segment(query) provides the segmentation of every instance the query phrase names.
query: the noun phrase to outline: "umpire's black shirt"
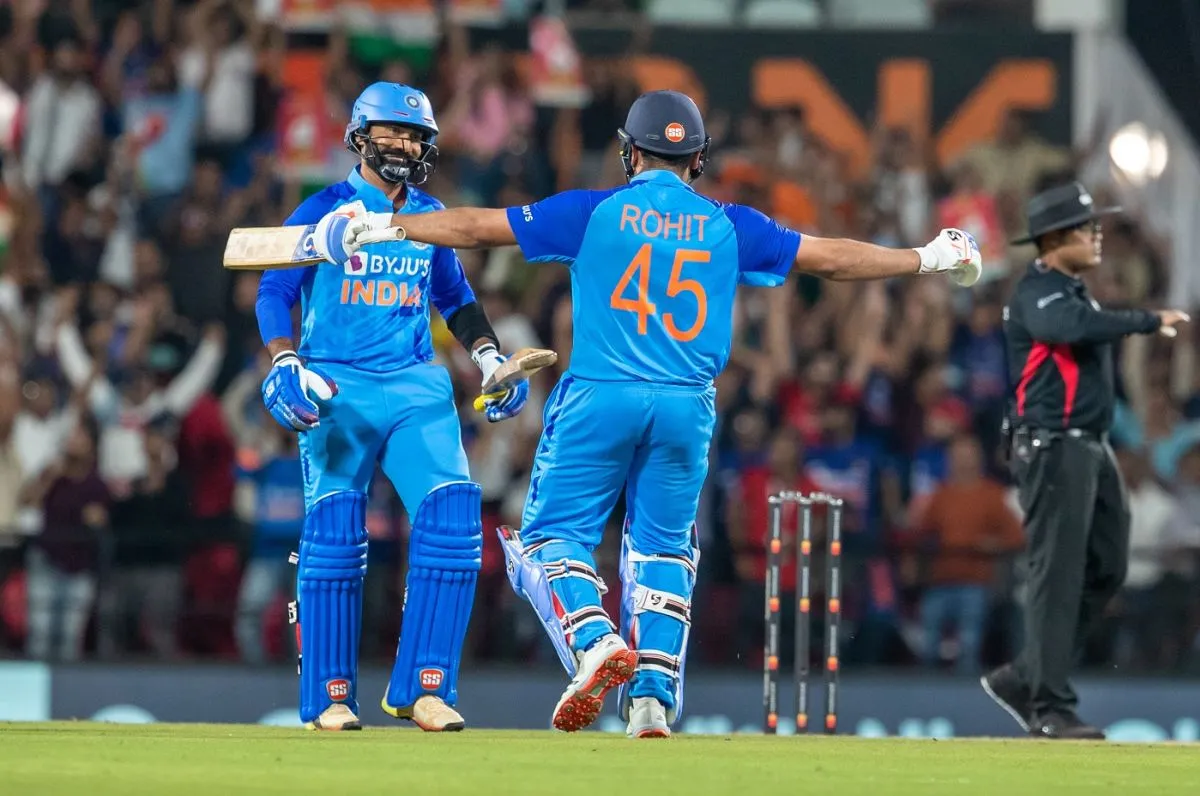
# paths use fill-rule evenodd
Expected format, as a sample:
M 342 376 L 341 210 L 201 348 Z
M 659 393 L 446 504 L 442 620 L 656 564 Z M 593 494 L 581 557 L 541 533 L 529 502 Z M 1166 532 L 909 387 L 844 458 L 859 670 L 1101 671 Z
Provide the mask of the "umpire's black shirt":
M 1156 313 L 1140 310 L 1105 310 L 1091 297 L 1082 281 L 1034 260 L 1003 313 L 1011 384 L 1015 386 L 1012 401 L 1013 426 L 1051 430 L 1078 429 L 1098 434 L 1109 432 L 1113 416 L 1114 394 L 1112 342 L 1132 333 L 1154 333 L 1162 323 Z

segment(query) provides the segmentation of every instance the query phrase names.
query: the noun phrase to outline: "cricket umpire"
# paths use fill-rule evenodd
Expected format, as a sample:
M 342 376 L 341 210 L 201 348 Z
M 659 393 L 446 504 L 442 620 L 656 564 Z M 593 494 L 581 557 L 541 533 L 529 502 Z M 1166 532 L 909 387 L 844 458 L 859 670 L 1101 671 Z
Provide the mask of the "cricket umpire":
M 1106 310 L 1090 295 L 1081 277 L 1100 263 L 1102 248 L 1100 218 L 1121 208 L 1096 208 L 1084 187 L 1076 181 L 1035 195 L 1027 204 L 1028 235 L 1013 243 L 1036 243 L 1038 255 L 1018 284 L 1004 314 L 1011 392 L 1007 422 L 1012 454 L 1011 461 L 1024 515 L 1029 558 L 1024 649 L 1016 660 L 982 677 L 986 693 L 1032 735 L 1047 738 L 1104 739 L 1104 732 L 1081 721 L 1075 712 L 1077 697 L 1069 679 L 1074 660 L 1093 625 L 1122 584 L 1126 574 L 1130 525 L 1128 498 L 1107 437 L 1115 409 L 1113 345 L 1126 335 L 1160 333 L 1171 337 L 1188 316 L 1178 311 Z

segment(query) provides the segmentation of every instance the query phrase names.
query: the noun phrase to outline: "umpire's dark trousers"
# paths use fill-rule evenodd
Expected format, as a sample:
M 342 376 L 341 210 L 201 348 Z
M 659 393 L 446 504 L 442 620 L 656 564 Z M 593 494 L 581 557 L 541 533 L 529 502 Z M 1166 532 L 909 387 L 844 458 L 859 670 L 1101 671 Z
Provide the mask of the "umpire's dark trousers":
M 1078 700 L 1068 676 L 1087 636 L 1125 580 L 1128 560 L 1130 517 L 1126 489 L 1107 439 L 1075 431 L 1061 432 L 1021 429 L 1014 434 L 1012 463 L 1025 520 L 1029 560 L 1024 650 L 1016 661 L 1017 672 L 1030 689 L 1034 714 L 1074 709 Z

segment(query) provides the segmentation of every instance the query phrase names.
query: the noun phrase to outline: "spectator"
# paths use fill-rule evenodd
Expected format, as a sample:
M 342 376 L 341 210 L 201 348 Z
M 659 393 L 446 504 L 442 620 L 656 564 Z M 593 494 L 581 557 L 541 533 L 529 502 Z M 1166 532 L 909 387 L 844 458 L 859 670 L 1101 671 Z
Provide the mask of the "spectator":
M 175 659 L 179 653 L 177 630 L 182 600 L 181 566 L 188 528 L 188 497 L 173 440 L 177 430 L 170 421 L 150 424 L 145 430 L 144 442 L 147 465 L 144 474 L 133 479 L 126 494 L 112 505 L 113 550 L 111 579 L 101 596 L 101 629 L 98 646 L 105 657 L 146 648 L 160 659 Z
M 1121 599 L 1125 607 L 1126 626 L 1122 635 L 1123 660 L 1135 666 L 1158 665 L 1166 633 L 1160 608 L 1167 557 L 1172 551 L 1167 549 L 1167 532 L 1177 508 L 1170 494 L 1154 481 L 1146 457 L 1138 451 L 1123 448 L 1117 455 L 1129 494 L 1131 522 L 1130 537 L 1130 561 Z
M 66 406 L 59 406 L 57 382 L 47 368 L 32 371 L 22 387 L 23 407 L 16 418 L 13 433 L 16 447 L 21 460 L 22 478 L 27 479 L 37 478 L 47 466 L 58 459 L 69 436 L 80 418 L 81 407 L 76 400 Z
M 201 140 L 226 169 L 232 167 L 240 155 L 239 147 L 246 142 L 252 132 L 254 119 L 254 87 L 257 63 L 253 42 L 257 39 L 259 23 L 252 4 L 228 0 L 200 0 L 192 10 L 188 24 L 191 42 L 181 55 L 180 70 L 187 84 L 205 86 L 204 107 Z
M 444 113 L 446 131 L 453 131 L 447 146 L 456 146 L 460 154 L 458 177 L 462 190 L 475 198 L 476 203 L 491 206 L 503 182 L 501 169 L 502 157 L 508 149 L 528 147 L 533 121 L 533 108 L 528 96 L 523 92 L 515 66 L 510 58 L 497 49 L 491 49 L 470 60 L 461 69 L 455 99 Z
M 996 561 L 999 557 L 1017 552 L 1023 544 L 1020 522 L 1006 506 L 1003 487 L 984 477 L 982 452 L 976 439 L 961 435 L 950 448 L 949 478 L 932 496 L 923 516 L 915 522 L 929 547 L 931 556 L 928 586 L 921 601 L 921 620 L 924 632 L 922 659 L 926 666 L 934 666 L 939 662 L 943 627 L 948 622 L 954 622 L 957 631 L 959 651 L 955 665 L 960 672 L 973 673 L 980 669 L 980 655 L 989 600 L 989 590 L 995 579 Z
M 244 661 L 255 664 L 265 663 L 268 657 L 264 634 L 264 614 L 281 592 L 291 594 L 294 569 L 288 562 L 289 553 L 297 549 L 304 520 L 305 503 L 297 435 L 272 424 L 270 433 L 274 438 L 274 452 L 258 460 L 246 460 L 240 469 L 239 477 L 253 489 L 255 508 L 250 554 L 242 578 L 237 607 L 236 634 L 239 649 Z
M 80 424 L 70 435 L 62 459 L 45 469 L 27 492 L 27 501 L 41 505 L 45 520 L 43 530 L 29 551 L 27 562 L 28 574 L 29 629 L 27 652 L 32 658 L 77 661 L 82 655 L 85 629 L 95 600 L 101 537 L 109 525 L 109 493 L 95 467 L 95 429 L 89 424 Z
M 16 535 L 19 511 L 23 503 L 22 496 L 22 487 L 24 479 L 23 467 L 18 438 L 16 432 L 19 403 L 15 388 L 0 381 L 0 536 L 10 539 Z
M 1175 493 L 1177 506 L 1166 531 L 1163 543 L 1166 566 L 1156 609 L 1163 624 L 1162 645 L 1162 664 L 1165 668 L 1177 670 L 1195 662 L 1200 650 L 1200 616 L 1197 607 L 1200 596 L 1200 445 L 1193 445 L 1180 458 Z
M 1048 172 L 1058 172 L 1069 168 L 1072 163 L 1071 153 L 1063 148 L 1049 144 L 1032 130 L 1033 116 L 1027 111 L 1013 108 L 1004 113 L 995 142 L 977 145 L 965 155 L 964 161 L 978 172 L 985 190 L 994 195 L 1006 194 L 1020 206 L 1034 193 L 1039 179 Z M 1005 232 L 1012 233 L 1020 230 L 1011 227 Z
M 123 127 L 137 160 L 136 175 L 144 197 L 142 231 L 153 233 L 159 229 L 159 217 L 186 188 L 191 174 L 199 125 L 202 117 L 202 90 L 208 75 L 203 75 L 201 80 L 179 84 L 176 69 L 169 55 L 164 54 L 148 70 L 145 93 L 127 98 L 125 103 Z
M 739 623 L 738 647 L 744 657 L 753 661 L 760 652 L 763 627 L 763 595 L 769 534 L 768 496 L 790 489 L 812 494 L 818 488 L 802 469 L 803 451 L 795 430 L 785 429 L 774 436 L 770 442 L 766 462 L 745 468 L 726 505 L 726 523 L 740 583 L 741 619 Z M 787 606 L 783 618 L 785 632 L 790 633 L 793 622 L 793 606 L 797 574 L 795 565 L 797 540 L 795 536 L 799 510 L 797 504 L 789 503 L 784 506 L 781 529 L 784 533 L 780 577 L 781 605 Z M 785 643 L 782 649 L 789 650 L 792 645 Z
M 33 190 L 57 187 L 75 170 L 86 167 L 97 152 L 97 145 L 101 130 L 101 102 L 98 92 L 88 81 L 83 68 L 83 55 L 79 40 L 65 37 L 54 46 L 49 69 L 35 80 L 29 94 L 22 157 L 22 171 L 25 184 Z M 48 211 L 52 205 L 47 194 L 43 193 L 43 207 Z
M 223 332 L 215 327 L 207 333 L 188 364 L 173 378 L 154 371 L 149 360 L 125 367 L 125 376 L 115 384 L 104 376 L 95 377 L 88 392 L 90 405 L 101 426 L 100 449 L 100 471 L 119 494 L 125 494 L 131 481 L 144 475 L 147 467 L 143 433 L 146 424 L 164 414 L 180 419 L 187 414 L 215 379 L 223 354 Z M 92 378 L 93 370 L 102 370 L 106 363 L 101 359 L 98 367 L 83 344 L 78 327 L 71 323 L 63 323 L 58 330 L 58 354 L 64 373 L 76 389 L 80 389 Z M 111 327 L 104 335 L 111 336 Z

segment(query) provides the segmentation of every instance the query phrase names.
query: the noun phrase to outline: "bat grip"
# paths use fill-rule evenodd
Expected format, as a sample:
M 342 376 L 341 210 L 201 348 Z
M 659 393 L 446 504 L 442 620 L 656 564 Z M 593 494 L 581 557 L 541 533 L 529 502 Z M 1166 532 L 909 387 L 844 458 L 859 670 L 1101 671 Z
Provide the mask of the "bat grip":
M 481 395 L 475 398 L 473 406 L 476 412 L 484 412 L 487 407 L 487 401 L 501 398 L 504 394 L 504 391 L 499 391 Z
M 389 227 L 381 230 L 368 230 L 358 235 L 355 242 L 360 246 L 378 243 L 402 241 L 406 239 L 406 232 L 403 227 Z

